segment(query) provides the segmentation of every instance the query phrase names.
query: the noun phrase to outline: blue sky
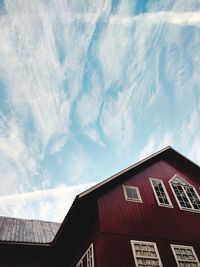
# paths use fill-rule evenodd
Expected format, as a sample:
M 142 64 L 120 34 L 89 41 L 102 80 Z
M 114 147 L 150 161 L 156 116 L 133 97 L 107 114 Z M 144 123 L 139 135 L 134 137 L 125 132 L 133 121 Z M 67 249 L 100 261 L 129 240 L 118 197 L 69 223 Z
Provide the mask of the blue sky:
M 148 0 L 129 1 L 123 0 L 115 0 L 96 1 L 92 0 L 54 1 L 37 0 L 33 1 L 1 1 L 0 0 L 0 151 L 1 155 L 0 168 L 0 215 L 62 221 L 76 194 L 156 151 L 166 146 L 170 145 L 200 165 L 200 1 L 194 0 Z

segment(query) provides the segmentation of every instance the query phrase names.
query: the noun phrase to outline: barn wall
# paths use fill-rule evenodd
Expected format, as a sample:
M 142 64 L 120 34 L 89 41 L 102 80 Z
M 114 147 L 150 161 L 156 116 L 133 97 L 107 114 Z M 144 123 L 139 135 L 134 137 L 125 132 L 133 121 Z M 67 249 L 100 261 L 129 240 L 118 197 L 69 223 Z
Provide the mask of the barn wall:
M 129 266 L 136 267 L 135 263 L 132 250 L 130 241 L 132 240 L 147 241 L 156 243 L 162 263 L 164 267 L 177 267 L 177 265 L 171 249 L 170 244 L 180 244 L 172 240 L 167 240 L 152 238 L 151 239 L 135 236 L 126 235 L 108 234 L 103 233 L 99 235 L 97 245 L 95 248 L 98 254 L 98 258 L 95 263 L 95 267 L 103 267 L 107 266 L 112 267 L 131 267 Z M 182 242 L 182 245 L 193 245 L 195 252 L 200 260 L 200 255 L 199 246 L 189 242 Z
M 123 184 L 136 186 L 139 188 L 143 203 L 138 203 L 125 201 L 122 185 L 119 185 L 107 192 L 99 198 L 98 203 L 100 222 L 101 232 L 107 233 L 131 235 L 138 236 L 142 236 L 150 238 L 157 238 L 196 242 L 200 242 L 200 233 L 199 229 L 200 221 L 200 213 L 197 213 L 188 211 L 180 210 L 169 185 L 168 182 L 176 173 L 193 185 L 199 193 L 200 179 L 191 173 L 190 174 L 185 171 L 181 167 L 163 160 L 160 161 L 147 168 L 136 175 L 132 176 L 130 174 L 130 179 L 126 180 Z M 163 180 L 168 193 L 173 204 L 174 208 L 167 208 L 158 206 L 154 193 L 149 180 L 149 177 L 159 178 Z

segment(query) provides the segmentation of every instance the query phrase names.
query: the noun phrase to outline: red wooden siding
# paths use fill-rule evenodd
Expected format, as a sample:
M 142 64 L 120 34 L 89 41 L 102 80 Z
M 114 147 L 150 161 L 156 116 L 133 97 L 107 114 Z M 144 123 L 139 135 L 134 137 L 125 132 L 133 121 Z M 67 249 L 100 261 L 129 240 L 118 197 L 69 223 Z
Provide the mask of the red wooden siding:
M 137 186 L 139 188 L 143 203 L 137 203 L 125 201 L 122 185 L 117 186 L 103 195 L 98 199 L 98 203 L 100 223 L 101 231 L 105 233 L 109 233 L 125 235 L 132 235 L 140 237 L 165 239 L 174 240 L 179 240 L 187 242 L 200 242 L 200 213 L 180 210 L 168 182 L 176 173 L 194 186 L 199 194 L 200 177 L 196 177 L 191 173 L 187 173 L 179 166 L 162 160 L 145 169 L 145 170 L 132 177 L 122 184 Z M 159 207 L 149 180 L 149 177 L 159 178 L 163 180 L 167 191 L 174 207 L 174 208 Z
M 198 257 L 200 256 L 199 246 L 190 243 L 186 243 L 182 242 L 181 244 L 173 241 L 174 240 L 162 240 L 154 238 L 149 239 L 149 238 L 137 238 L 133 236 L 127 235 L 121 235 L 102 233 L 104 234 L 99 234 L 98 242 L 96 244 L 94 248 L 96 256 L 95 261 L 95 267 L 136 267 L 135 263 L 132 250 L 131 244 L 131 240 L 147 241 L 156 243 L 162 263 L 164 267 L 177 267 L 177 266 L 170 244 L 187 245 L 192 245 Z

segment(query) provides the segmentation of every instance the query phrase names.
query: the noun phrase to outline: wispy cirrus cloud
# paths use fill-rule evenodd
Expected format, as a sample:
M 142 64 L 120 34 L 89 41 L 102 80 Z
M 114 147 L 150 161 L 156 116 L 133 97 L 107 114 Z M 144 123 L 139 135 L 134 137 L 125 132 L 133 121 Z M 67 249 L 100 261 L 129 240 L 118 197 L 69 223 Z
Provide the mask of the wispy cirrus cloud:
M 0 18 L 2 42 L 0 48 L 1 62 L 0 66 L 1 72 L 1 78 L 6 86 L 7 92 L 11 107 L 22 119 L 26 120 L 30 115 L 33 124 L 42 144 L 46 145 L 51 138 L 60 133 L 67 133 L 69 121 L 69 102 L 62 87 L 62 82 L 64 78 L 64 73 L 59 63 L 54 43 L 54 37 L 52 29 L 52 22 L 41 2 L 37 0 L 37 4 L 33 7 L 29 2 L 14 3 L 5 2 L 7 14 Z M 15 12 L 15 5 L 20 10 L 19 14 Z
M 2 42 L 0 47 L 1 65 L 0 63 L 1 77 L 6 86 L 9 99 L 12 108 L 23 118 L 30 115 L 41 142 L 45 145 L 59 134 L 67 134 L 70 126 L 70 109 L 81 88 L 84 71 L 84 59 L 87 59 L 87 50 L 94 31 L 97 19 L 109 9 L 109 5 L 103 3 L 99 5 L 90 3 L 79 6 L 77 11 L 77 4 L 68 4 L 62 1 L 50 2 L 46 5 L 40 1 L 36 1 L 34 6 L 29 2 L 18 2 L 12 3 L 6 0 L 5 5 L 6 14 L 0 18 Z M 80 24 L 74 16 L 86 12 L 90 12 L 94 11 L 95 17 L 89 22 L 83 22 L 84 31 L 80 32 Z
M 147 7 L 148 12 L 159 12 L 164 11 L 179 12 L 177 13 L 184 12 L 195 12 L 199 10 L 200 4 L 199 6 L 199 1 L 193 0 L 189 1 L 185 0 L 167 1 L 162 1 L 156 2 L 153 0 L 148 1 L 146 8 Z
M 110 17 L 109 20 L 110 23 L 116 25 L 123 25 L 130 26 L 134 23 L 136 23 L 142 20 L 145 23 L 157 24 L 161 24 L 166 23 L 175 25 L 184 26 L 190 25 L 193 26 L 200 26 L 200 12 L 196 11 L 197 12 L 183 12 L 165 11 L 161 11 L 159 12 L 151 12 L 143 14 L 138 15 L 133 17 L 134 16 L 119 16 L 115 15 Z
M 166 23 L 181 26 L 199 26 L 200 22 L 199 16 L 200 12 L 198 11 L 187 12 L 187 11 L 183 12 L 177 11 L 170 10 L 172 11 L 159 11 L 151 12 L 140 14 L 134 16 L 132 15 L 128 15 L 127 9 L 124 14 L 120 11 L 119 13 L 114 15 L 110 15 L 109 17 L 105 16 L 102 17 L 103 20 L 111 25 L 116 25 L 131 26 L 135 23 L 140 22 L 138 21 L 143 20 L 144 24 L 146 22 L 154 24 L 159 24 Z M 96 18 L 96 14 L 94 13 L 87 13 L 83 14 L 73 14 L 70 19 L 75 21 L 77 20 L 84 21 L 92 23 L 95 23 L 94 19 Z M 127 5 L 126 5 L 126 9 L 129 6 Z
M 195 110 L 192 111 L 185 121 L 177 125 L 177 130 L 168 131 L 163 135 L 158 131 L 155 133 L 151 134 L 146 143 L 143 149 L 140 154 L 139 159 L 145 158 L 147 156 L 169 145 L 173 147 L 189 158 L 195 162 L 200 165 L 200 159 L 199 146 L 200 142 L 199 133 L 200 129 L 199 116 L 199 109 Z
M 124 79 L 125 70 L 127 65 L 128 60 L 128 55 L 130 51 L 130 43 L 132 32 L 131 28 L 117 25 L 117 23 L 112 24 L 112 18 L 118 18 L 124 14 L 130 14 L 131 4 L 127 2 L 129 1 L 119 2 L 118 8 L 117 8 L 114 16 L 110 15 L 106 20 L 105 28 L 101 32 L 100 37 L 97 44 L 97 52 L 96 52 L 101 68 L 101 73 L 104 83 L 104 89 L 107 90 L 114 84 L 115 87 L 117 83 L 121 83 Z
M 80 123 L 83 128 L 95 123 L 99 115 L 101 103 L 101 90 L 99 86 L 98 85 L 95 87 L 90 89 L 89 92 L 85 93 L 82 95 L 77 103 L 77 112 L 79 120 Z M 94 86 L 94 84 L 91 85 Z
M 2 133 L 1 138 L 1 151 L 5 160 L 1 162 L 2 173 L 8 177 L 4 184 L 4 189 L 5 193 L 19 192 L 29 190 L 34 183 L 34 176 L 37 170 L 41 170 L 40 162 L 46 158 L 49 152 L 52 154 L 57 153 L 63 148 L 69 135 L 71 122 L 70 115 L 73 104 L 77 97 L 81 89 L 84 72 L 85 61 L 87 58 L 87 52 L 95 27 L 97 19 L 110 8 L 108 2 L 100 4 L 90 3 L 79 5 L 62 1 L 44 3 L 44 2 L 37 0 L 33 6 L 31 2 L 21 1 L 17 1 L 14 3 L 10 1 L 4 1 L 4 12 L 0 17 L 0 33 L 1 37 L 0 48 L 0 77 L 6 97 L 7 98 L 3 100 L 10 115 L 4 121 L 4 126 L 0 126 L 2 131 L 6 128 L 7 133 L 6 138 Z M 84 12 L 92 12 L 96 15 L 92 20 L 81 23 L 77 17 Z M 42 186 L 42 173 L 37 173 L 41 178 L 41 184 L 36 187 Z M 82 26 L 85 31 L 80 31 Z
M 13 217 L 22 218 L 35 218 L 43 220 L 47 220 L 51 221 L 62 222 L 67 213 L 67 212 L 71 205 L 75 196 L 90 187 L 94 185 L 93 183 L 87 183 L 83 184 L 79 184 L 74 186 L 70 186 L 60 185 L 59 187 L 51 189 L 40 190 L 18 194 L 14 194 L 6 196 L 0 196 L 0 212 L 1 216 L 10 216 L 11 213 Z
M 79 184 L 83 181 L 90 182 L 93 178 L 91 174 L 91 171 L 95 169 L 95 165 L 93 161 L 89 156 L 89 155 L 82 145 L 76 142 L 74 145 L 77 148 L 70 151 L 69 150 L 64 160 L 63 161 L 64 167 L 63 167 L 65 175 L 67 178 L 66 182 L 70 184 Z
M 182 150 L 185 150 L 185 152 L 188 156 L 190 158 L 196 162 L 200 165 L 200 149 L 199 151 L 200 145 L 200 139 L 199 134 L 200 130 L 199 115 L 199 108 L 196 109 L 198 110 L 193 110 L 186 120 L 182 124 L 180 128 L 180 146 Z
M 142 159 L 154 153 L 163 148 L 168 146 L 172 146 L 173 148 L 174 142 L 174 138 L 173 133 L 167 132 L 163 135 L 161 133 L 157 132 L 158 133 L 152 133 L 154 134 L 150 135 L 144 147 L 141 151 L 138 159 Z
M 27 149 L 25 141 L 23 136 L 23 132 L 20 126 L 15 121 L 2 115 L 0 117 L 0 128 L 1 132 L 0 139 L 0 152 L 1 156 L 0 173 L 0 180 L 2 181 L 2 185 L 0 191 L 0 195 L 5 195 L 11 193 L 23 192 L 26 187 L 30 189 L 32 185 L 31 176 L 37 173 L 37 163 L 38 157 L 33 143 L 29 146 L 30 150 Z
M 131 90 L 126 90 L 128 91 L 119 92 L 117 96 L 112 98 L 111 97 L 107 99 L 104 104 L 100 119 L 101 126 L 106 137 L 108 139 L 112 142 L 118 146 L 116 148 L 120 154 L 122 152 L 124 153 L 132 142 L 134 135 L 134 123 L 131 104 L 131 100 L 132 92 Z
M 0 99 L 1 103 L 0 130 L 0 151 L 3 156 L 0 167 L 2 175 L 0 179 L 3 183 L 0 194 L 4 195 L 42 189 L 46 190 L 61 183 L 70 184 L 80 184 L 97 179 L 99 173 L 104 177 L 112 173 L 113 169 L 126 167 L 135 158 L 142 158 L 167 145 L 172 145 L 198 160 L 199 104 L 199 71 L 200 67 L 199 44 L 199 8 L 198 1 L 161 1 L 155 5 L 155 1 L 149 1 L 138 5 L 133 1 L 64 1 L 44 1 L 36 0 L 33 5 L 32 1 L 4 1 L 4 10 L 0 14 Z M 30 216 L 42 216 L 42 209 L 48 219 L 51 208 L 60 209 L 50 202 L 44 191 L 44 202 L 40 200 L 26 203 L 26 207 L 20 204 L 22 214 L 25 209 Z M 31 214 L 28 203 L 33 203 L 41 213 L 35 211 Z M 56 197 L 53 198 L 62 205 L 66 205 Z M 188 147 L 192 147 L 191 154 Z M 9 211 L 14 211 L 10 206 Z

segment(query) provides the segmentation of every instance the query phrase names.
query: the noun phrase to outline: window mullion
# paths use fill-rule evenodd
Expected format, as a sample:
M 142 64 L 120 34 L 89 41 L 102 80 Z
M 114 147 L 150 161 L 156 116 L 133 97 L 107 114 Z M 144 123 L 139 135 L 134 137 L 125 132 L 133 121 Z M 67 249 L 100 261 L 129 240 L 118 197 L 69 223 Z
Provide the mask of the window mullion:
M 194 209 L 193 205 L 189 197 L 188 196 L 187 192 L 184 186 L 182 186 L 182 188 L 190 204 L 192 208 L 193 209 Z

